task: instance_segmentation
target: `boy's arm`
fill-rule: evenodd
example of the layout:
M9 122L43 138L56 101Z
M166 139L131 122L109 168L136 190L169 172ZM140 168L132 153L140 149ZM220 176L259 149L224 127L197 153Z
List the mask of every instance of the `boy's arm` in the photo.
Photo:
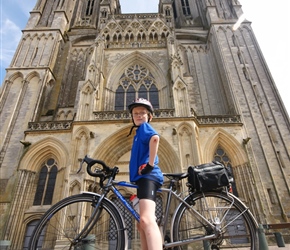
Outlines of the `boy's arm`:
M148 163L152 166L154 166L155 159L157 154L159 143L159 136L157 135L153 135L150 140L149 143L149 161Z
M142 164L144 165L140 166L138 171L139 175L148 174L153 170L155 158L157 154L159 143L159 136L157 135L155 135L151 137L149 143L149 162L146 164Z

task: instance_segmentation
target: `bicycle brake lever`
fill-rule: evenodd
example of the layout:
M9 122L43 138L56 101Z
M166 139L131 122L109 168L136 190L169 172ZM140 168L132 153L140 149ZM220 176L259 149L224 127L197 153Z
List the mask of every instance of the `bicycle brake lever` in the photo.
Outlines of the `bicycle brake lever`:
M79 174L82 169L82 166L85 161L85 159L84 157L80 163L80 166L78 170L77 169L77 174Z

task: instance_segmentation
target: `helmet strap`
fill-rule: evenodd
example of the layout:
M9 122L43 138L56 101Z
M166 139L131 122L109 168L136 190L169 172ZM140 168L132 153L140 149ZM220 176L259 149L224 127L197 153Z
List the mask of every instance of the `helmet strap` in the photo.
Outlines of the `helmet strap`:
M137 126L134 122L133 118L132 116L133 125L130 130L129 135L128 133L127 137L130 136L134 128L138 128L140 126ZM148 122L147 120L148 123L152 120L152 116L150 112L148 115Z
M140 126L136 126L135 123L131 128L129 134L128 133L127 137L130 136L134 128L138 128Z

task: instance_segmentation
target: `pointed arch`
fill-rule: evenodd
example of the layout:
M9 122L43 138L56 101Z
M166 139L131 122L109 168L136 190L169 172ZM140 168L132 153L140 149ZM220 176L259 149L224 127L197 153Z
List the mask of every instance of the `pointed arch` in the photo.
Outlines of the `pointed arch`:
M40 76L38 72L34 71L32 72L30 72L25 78L25 80L30 81L31 81L32 78L36 77L40 79Z
M79 111L76 118L78 120L86 120L90 118L90 114L91 114L94 108L94 100L93 96L94 94L97 99L99 94L98 90L99 89L94 89L94 86L91 80L90 79L85 82L84 83L80 89L79 96L79 101L80 105L79 107Z
M25 35L22 40L26 41L27 39L31 38L31 33L29 33ZM36 35L35 33L34 35Z
M219 145L225 150L231 159L232 161L233 166L245 164L248 160L247 156L243 148L239 142L230 134L224 130L220 128L219 127L212 135L207 137L209 138L204 145L206 145L206 146L203 151L203 161L205 162L209 162L213 160L213 156L216 150Z
M66 114L66 120L73 120L74 114L72 110L68 110Z
M124 70L126 68L130 66L135 63L140 63L150 71L155 73L154 77L156 78L156 82L158 83L158 88L164 88L166 85L166 80L163 73L161 69L154 61L154 60L147 55L138 51L136 51L132 53L121 58L120 59L118 63L116 63L115 67L109 72L108 83L108 88L115 91L116 88L118 87L113 84L118 81Z
M65 120L65 112L66 111L62 110L57 114L57 120Z
M73 136L74 140L73 139L71 147L72 153L72 164L71 169L72 171L76 171L78 169L79 165L79 159L81 159L87 154L88 150L89 141L90 137L90 132L88 128L84 126L82 126L76 130Z
M179 144L180 152L180 156L182 164L182 166L185 170L189 165L195 165L199 164L200 160L199 161L200 157L198 146L198 131L197 127L193 124L190 124L186 122L180 124L177 128L177 132Z
M31 40L34 40L36 38L37 39L38 38L42 38L40 37L45 36L45 33L39 33L41 34L38 33L34 33L36 34L31 34L33 35L29 36Z
M129 152L131 149L133 136L127 137L129 130L130 132L131 125L118 131L109 137L98 146L91 157L102 160L109 166L114 166L118 160L125 154ZM165 141L167 140L160 135L160 142L158 152L159 160L160 164L159 165L163 173L164 172L169 172L173 173L182 171L180 164L179 156L176 153L169 142Z
M24 169L36 172L43 162L48 158L53 156L56 161L58 162L58 166L61 168L65 168L67 166L68 162L67 155L69 155L68 149L65 146L61 141L53 137L48 137L35 143L30 146L31 148L23 157L20 163L19 169Z
M11 82L14 82L17 78L21 78L24 79L24 76L22 72L17 72L13 74L7 79Z
M90 138L89 137L89 134L90 132L88 128L84 126L79 127L74 133L74 136L75 138L79 138L81 134L85 135L86 139Z
M179 76L174 83L173 87L174 105L176 113L176 116L181 117L186 117L190 116L190 111L189 106L190 108L188 97L188 90L187 85Z
M110 98L110 101L106 102L106 105L113 105L105 108L109 110L113 109L115 94L112 95L112 93L116 93L119 83L120 79L124 73L125 69L130 67L133 65L141 65L146 68L150 72L152 72L152 77L154 78L155 86L158 90L159 98L159 108L168 108L171 106L169 100L164 97L169 96L170 91L168 87L167 80L164 73L163 73L161 68L156 64L152 58L145 54L136 51L132 53L121 58L120 59L108 74L107 88L105 94L106 98Z
M93 94L93 92L94 90L92 81L90 80L91 79L87 80L84 84L81 89L81 93L86 94Z

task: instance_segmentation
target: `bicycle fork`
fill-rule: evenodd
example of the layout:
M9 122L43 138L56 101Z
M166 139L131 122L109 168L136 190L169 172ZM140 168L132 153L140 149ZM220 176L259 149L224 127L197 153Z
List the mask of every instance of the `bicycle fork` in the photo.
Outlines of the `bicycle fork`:
M77 236L72 243L76 244L81 241L85 241L89 240L87 239L86 238L98 220L100 215L102 212L102 208L101 203L102 205L103 200L111 189L114 191L114 187L112 185L113 179L114 181L115 176L118 172L118 168L114 167L114 172L112 175L108 180L107 184L105 186L101 185L102 188L103 186L103 191L100 196L94 196L95 197L93 201L92 200L92 205L94 208L94 210L91 216L83 229ZM86 193L92 193L90 192L83 192ZM98 197L98 201L97 198L97 197Z
M88 240L87 238L92 228L98 220L100 215L102 211L101 203L106 194L102 194L99 198L97 202L95 201L97 200L92 201L92 205L94 208L94 210L91 217L89 219L85 226L82 230L75 238L72 243L72 245L76 245L80 242L82 241L83 242ZM86 193L91 193L89 192L83 192Z

